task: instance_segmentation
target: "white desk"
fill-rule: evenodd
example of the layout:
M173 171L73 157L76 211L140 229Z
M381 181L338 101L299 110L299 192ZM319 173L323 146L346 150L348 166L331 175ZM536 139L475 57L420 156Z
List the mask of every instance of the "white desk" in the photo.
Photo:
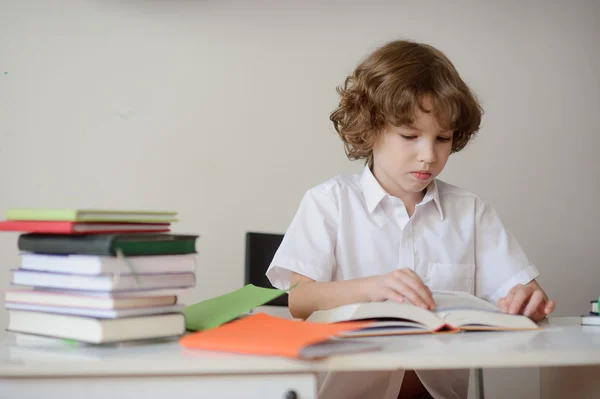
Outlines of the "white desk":
M15 338L9 335L0 348L0 396L8 398L51 398L80 397L91 398L172 397L178 395L227 398L316 398L316 373L327 371L349 371L409 369L434 369L524 367L543 367L540 377L542 397L586 397L586 392L600 394L600 327L584 327L579 325L579 318L556 318L544 324L544 330L521 332L485 332L439 335L424 335L370 339L383 343L383 351L360 354L339 356L312 362L287 359L235 355L183 349L176 342L123 348L84 348L68 347L39 349L21 348L11 345ZM560 380L566 376L569 380L569 388ZM580 388L579 394L574 396L574 386ZM567 367L586 366L568 370Z

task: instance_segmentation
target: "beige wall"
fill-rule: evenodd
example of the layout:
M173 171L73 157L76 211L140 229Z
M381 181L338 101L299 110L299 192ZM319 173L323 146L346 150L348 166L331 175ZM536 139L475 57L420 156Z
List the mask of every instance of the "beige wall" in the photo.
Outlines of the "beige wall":
M15 206L139 208L176 209L182 216L174 231L201 234L199 284L184 300L198 301L242 286L244 233L248 230L284 232L305 190L337 173L361 170L360 162L349 163L327 117L336 104L335 89L363 55L391 38L411 38L433 44L446 53L483 102L486 112L480 136L463 152L452 157L441 178L474 191L492 203L542 273L540 283L558 303L556 315L579 315L587 310L590 299L600 294L598 265L600 260L599 165L600 56L598 26L600 3L596 1L386 1L182 1L103 0L0 1L0 212ZM519 373L496 372L487 375L491 388L536 396L538 389ZM16 235L4 234L0 236L0 290L9 286L10 269L17 266ZM1 312L0 327L6 326L6 313Z

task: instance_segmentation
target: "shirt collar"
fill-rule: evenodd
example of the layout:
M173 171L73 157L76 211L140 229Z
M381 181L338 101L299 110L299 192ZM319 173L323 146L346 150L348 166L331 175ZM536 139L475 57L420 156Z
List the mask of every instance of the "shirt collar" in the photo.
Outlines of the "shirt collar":
M371 213L374 211L377 206L388 194L379 183L374 176L371 171L368 164L366 165L363 172L360 180L368 211Z
M360 181L363 193L366 203L368 211L372 213L382 200L389 195L378 182L371 171L368 165L366 165L363 171ZM419 206L428 202L433 201L440 214L441 221L444 217L439 195L437 182L435 179L427 186L427 191Z
M424 204L430 201L433 201L440 214L440 220L444 220L444 216L439 195L439 191L437 181L435 178L427 187L427 191L421 203Z

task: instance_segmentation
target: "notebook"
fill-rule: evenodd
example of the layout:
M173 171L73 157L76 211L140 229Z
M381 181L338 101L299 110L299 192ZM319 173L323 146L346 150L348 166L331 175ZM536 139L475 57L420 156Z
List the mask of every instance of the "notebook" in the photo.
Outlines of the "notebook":
M437 307L435 311L426 310L408 303L399 303L391 301L350 304L327 310L320 310L313 313L307 320L319 323L332 323L362 320L369 320L374 322L365 328L345 333L341 336L350 337L388 335L440 332L444 331L473 330L526 330L539 328L532 320L525 316L501 313L498 308L487 302L465 292L447 291L433 291L433 297Z
M90 317L85 317L18 310L8 310L9 320L7 331L70 339L95 344L176 336L183 334L185 330L184 315L179 313L111 319L98 319Z
M67 221L9 221L0 221L0 231L10 231L57 234L88 234L130 232L166 232L170 231L170 223L100 223L98 222L86 223Z
M172 255L140 256L129 257L125 260L116 257L88 255L65 255L49 254L21 253L21 269L58 273L95 275L107 273L131 273L132 269L141 274L164 273L194 272L195 268L195 254Z
M7 220L61 221L96 222L133 222L158 223L175 222L177 213L172 211L128 210L92 209L59 209L37 208L13 208L6 211L5 216Z
M199 331L216 327L246 314L256 307L266 304L286 293L284 290L257 287L252 284L248 284L240 289L226 294L205 300L189 306L185 309L186 323L186 328L191 331Z
M189 334L181 338L180 344L187 348L248 354L272 356L281 356L304 359L314 359L337 354L377 350L379 346L373 343L354 341L332 341L340 332L349 331L367 326L368 322L355 322L332 324L321 324L280 318L262 313L257 313L212 329Z

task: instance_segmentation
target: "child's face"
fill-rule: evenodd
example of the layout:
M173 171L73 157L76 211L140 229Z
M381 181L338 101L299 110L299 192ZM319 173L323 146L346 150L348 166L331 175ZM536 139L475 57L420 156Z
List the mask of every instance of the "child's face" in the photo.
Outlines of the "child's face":
M451 155L453 131L440 127L432 111L426 114L417 108L415 115L415 121L411 125L398 127L388 124L381 133L373 149L373 173L382 186L391 195L398 197L404 201L420 201L428 184L443 170L450 154ZM432 110L432 101L426 97L422 103L425 110Z

